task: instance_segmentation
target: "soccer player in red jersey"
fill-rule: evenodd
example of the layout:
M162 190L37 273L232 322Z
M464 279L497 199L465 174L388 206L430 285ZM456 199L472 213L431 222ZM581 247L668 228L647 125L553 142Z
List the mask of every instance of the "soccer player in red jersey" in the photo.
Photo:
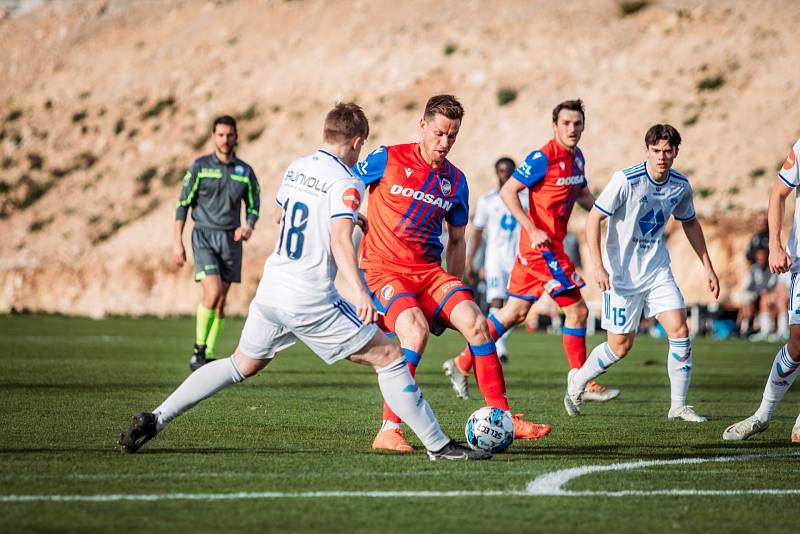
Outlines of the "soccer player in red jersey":
M564 250L563 241L567 231L567 224L575 202L588 211L592 208L595 199L588 187L584 172L585 160L578 144L585 126L584 103L579 99L562 102L554 109L552 115L554 138L540 149L532 151L501 189L500 195L511 213L521 225L520 249L510 276L508 287L508 301L502 309L487 318L491 338L496 340L510 328L524 321L533 303L545 292L564 310L563 344L570 369L579 369L587 359L585 338L588 309L579 290L585 285ZM458 357L444 364L456 392L463 391L475 358L468 346ZM587 385L583 400L608 401L618 396L619 390L604 387L592 381ZM526 188L529 194L529 207L526 214L518 195Z
M361 242L359 253L359 265L386 329L397 334L410 371L413 376L427 342L429 332L439 335L449 326L463 334L475 358L475 371L479 387L488 405L509 411L503 373L486 320L473 300L470 290L460 279L465 267L465 228L468 221L468 187L465 175L445 158L458 136L464 109L453 95L438 95L429 99L420 123L421 142L380 147L352 169L368 186L367 216L369 228ZM412 452L401 431L399 418L384 404L383 424L373 443L372 448ZM519 415L513 416L516 438L536 439L550 433L551 425L540 425L523 420ZM448 245L445 251L440 239L445 222L448 230ZM442 269L441 258L444 250L447 270Z

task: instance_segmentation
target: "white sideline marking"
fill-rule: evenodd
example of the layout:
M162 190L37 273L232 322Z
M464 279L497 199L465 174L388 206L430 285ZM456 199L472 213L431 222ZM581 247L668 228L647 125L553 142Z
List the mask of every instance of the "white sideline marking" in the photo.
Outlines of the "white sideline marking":
M347 491L195 493L149 494L65 495L0 495L0 503L59 502L174 501L178 500L201 501L216 501L229 500L297 498L424 498L473 497L541 497L545 496L570 497L602 496L611 497L636 496L731 496L754 495L770 496L785 495L800 495L800 489L708 490L684 489L672 489L645 491L634 490L614 491L572 491L563 489L564 485L576 478L589 474L601 472L629 470L668 465L691 465L714 462L719 463L786 457L798 457L800 453L786 454L754 454L705 458L690 458L671 460L645 460L616 464L587 466L565 469L541 475L531 482L524 491L505 490L491 491Z

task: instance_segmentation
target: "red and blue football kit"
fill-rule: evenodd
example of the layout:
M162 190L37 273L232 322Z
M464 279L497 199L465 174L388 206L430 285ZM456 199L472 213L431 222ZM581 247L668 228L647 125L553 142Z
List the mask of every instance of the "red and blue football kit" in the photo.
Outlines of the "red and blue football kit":
M457 303L472 298L469 288L458 279L444 271L441 266L443 222L458 227L468 223L468 186L464 174L447 160L439 168L433 168L422 159L417 143L378 147L353 169L369 188L367 214L370 227L361 242L359 252L359 266L386 328L394 332L396 317L406 309L418 307L423 311L434 334L439 335L449 323L450 312Z
M575 271L574 265L564 251L563 241L567 231L567 224L578 194L587 184L584 172L585 160L580 149L570 152L553 139L539 150L533 150L511 176L529 189L529 202L528 217L535 226L546 233L551 243L550 247L534 249L530 246L531 238L525 229L521 229L520 252L510 275L508 290L509 296L535 302L545 291L552 297L582 287L586 284Z
M469 221L469 191L464 174L447 160L439 167L433 168L422 158L418 143L378 147L352 170L367 184L367 211L369 227L360 244L359 263L365 282L382 317L384 328L394 332L397 318L402 311L416 307L423 311L432 333L439 335L449 326L451 312L458 303L472 299L471 290L458 278L444 271L441 266L442 245L441 238L444 221L454 227L464 227ZM491 341L475 348L482 360L476 366L479 385L488 405L508 410L504 379L494 345ZM413 376L422 355L404 347L403 352ZM384 404L384 420L399 423L400 419Z

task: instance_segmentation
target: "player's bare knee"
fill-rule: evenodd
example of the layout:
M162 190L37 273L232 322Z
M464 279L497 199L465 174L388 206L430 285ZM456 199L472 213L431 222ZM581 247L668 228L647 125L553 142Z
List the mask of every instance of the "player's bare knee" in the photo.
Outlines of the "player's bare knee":
M233 356L234 363L241 374L246 378L254 376L271 362L271 359L259 359L253 358L243 353L237 348Z
M588 318L589 311L587 305L582 301L579 302L564 309L566 320L571 324L585 324Z
M625 357L629 353L633 346L634 340L633 336L626 336L616 339L609 339L608 344L611 350L617 358L621 359Z
M476 314L465 326L461 332L470 344L479 344L487 342L490 339L488 326L486 318L480 314Z
M688 327L685 322L667 332L668 337L675 339L681 339L689 337L689 332Z

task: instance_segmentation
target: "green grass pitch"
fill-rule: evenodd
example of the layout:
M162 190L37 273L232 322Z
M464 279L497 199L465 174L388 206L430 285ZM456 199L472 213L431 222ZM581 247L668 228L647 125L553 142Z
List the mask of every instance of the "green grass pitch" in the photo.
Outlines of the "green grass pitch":
M152 409L186 377L194 326L190 319L117 318L100 321L55 317L5 316L0 319L0 481L0 523L5 531L160 531L505 532L779 531L794 531L800 476L800 449L788 439L800 405L800 394L790 391L779 408L769 430L745 443L721 442L722 429L756 409L777 344L695 340L695 370L689 401L710 420L703 425L666 420L669 398L665 341L641 337L631 355L600 380L623 390L619 399L605 404L587 403L580 418L568 418L562 404L567 367L559 336L514 332L506 377L512 409L555 426L552 434L539 442L516 441L509 451L483 463L429 462L416 438L406 432L417 451L412 456L373 452L369 446L379 423L381 400L373 371L344 361L330 368L299 344L282 354L259 376L224 391L183 415L136 455L123 455L115 449L116 437L134 412ZM416 377L446 432L463 441L464 420L483 403L472 381L473 401L457 400L440 366L462 347L459 336L449 333L431 340ZM595 472L570 480L563 489L574 492L600 492L585 496L546 496L521 494L536 477L564 469L640 461L660 461L638 469ZM220 345L225 352L234 349L242 321L229 320ZM660 463L665 460L751 455L747 460L690 464ZM96 496L96 501L19 500L8 496L58 496ZM152 495L152 501L99 500L111 495ZM227 495L227 500L189 499L200 494ZM424 492L431 496L386 496L386 492ZM762 489L781 490L773 494L736 493ZM344 492L309 498L306 492ZM259 492L289 494L245 498ZM609 496L608 492L641 492L626 496ZM724 490L726 494L710 495L707 490ZM187 499L163 499L183 493ZM443 492L469 492L463 497ZM589 339L590 348L602 338Z

